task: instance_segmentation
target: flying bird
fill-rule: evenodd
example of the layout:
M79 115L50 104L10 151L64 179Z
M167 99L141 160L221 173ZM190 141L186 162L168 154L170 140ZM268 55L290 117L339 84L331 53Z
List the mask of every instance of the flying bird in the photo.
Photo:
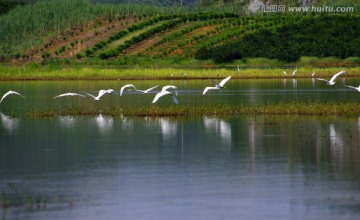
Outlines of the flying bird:
M154 99L153 99L152 103L156 103L159 99L160 98L167 95L171 95L174 102L174 103L178 104L179 103L176 97L178 94L178 88L176 86L170 85L165 85L167 86L163 86L161 91L155 95Z
M328 85L334 85L335 83L335 79L339 76L343 74L345 74L345 70L343 68L341 71L333 75L331 79L330 80L326 80L321 78L317 78L315 79L327 82Z
M228 77L224 79L218 83L214 81L213 81L215 84L215 86L211 87L206 87L203 92L203 95L207 93L207 91L212 90L220 90L222 93L221 88L224 88L225 83L229 80L230 80L231 76L228 76Z
M314 70L311 76L314 77L315 76L315 72Z
M12 90L9 91L3 95L0 101L0 104L7 96L15 94L16 95L18 95L24 98L26 98L24 96L19 93L15 91L10 91Z
M359 93L360 91L360 84L358 87L348 86L346 86L346 87L354 89L358 91Z
M122 87L121 88L120 92L120 96L122 96L123 92L126 88L132 88L136 90L137 90L135 86L132 84L127 84Z
M83 98L85 98L85 96L81 94L75 93L63 93L65 94L61 94L57 96L53 97L53 99L60 98L58 97L72 96L79 96Z
M86 94L90 96L96 100L96 101L100 100L100 98L104 95L109 93L109 94L114 92L114 91L113 89L110 89L106 90L100 90L98 94L98 96L96 96L96 97L88 93L84 92Z

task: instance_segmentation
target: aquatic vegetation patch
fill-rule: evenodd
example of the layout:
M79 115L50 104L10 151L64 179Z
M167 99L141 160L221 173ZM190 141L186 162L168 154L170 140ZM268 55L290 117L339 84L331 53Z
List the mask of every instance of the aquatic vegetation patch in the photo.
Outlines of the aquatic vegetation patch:
M342 103L338 102L318 103L292 102L290 103L282 103L253 105L240 105L228 104L222 105L218 104L206 105L194 105L196 106L182 105L158 106L159 105L141 106L132 106L122 107L120 106L103 108L99 107L84 108L80 107L71 107L61 110L54 108L42 110L32 110L24 114L28 117L33 118L53 117L62 116L89 116L102 114L105 115L127 117L147 116L154 117L191 117L207 115L208 116L221 116L244 115L299 115L334 116L360 116L360 103Z

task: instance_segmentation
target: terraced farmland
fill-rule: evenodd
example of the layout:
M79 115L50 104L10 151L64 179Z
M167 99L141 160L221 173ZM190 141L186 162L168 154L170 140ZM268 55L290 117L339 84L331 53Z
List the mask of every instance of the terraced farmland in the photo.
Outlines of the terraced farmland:
M347 52L346 48L358 48L357 33L358 15L325 15L276 13L268 14L245 15L239 12L219 9L209 12L204 7L199 10L195 10L176 8L155 8L131 7L116 5L94 5L84 2L67 0L60 2L40 2L26 6L0 18L0 22L5 28L0 30L0 61L8 60L18 63L40 62L45 63L78 63L86 65L143 65L147 66L158 65L166 66L181 65L207 66L222 63L231 62L235 59L246 62L246 58L253 58L264 57L276 62L278 66L287 62L298 61L298 57L304 56L327 57L335 56L344 59L348 57L359 57L360 52L355 49ZM311 36L311 33L299 32L310 26L309 30L320 30L329 34L315 38L307 37L304 41L293 38L291 44L304 44L294 47L284 46L281 50L275 51L278 47L267 50L288 37L282 35L279 39L279 34L290 30L293 36ZM310 50L317 38L317 45L326 44L327 38L334 42L342 42L346 39L352 39L346 45L332 44L332 51L338 51L335 55L323 49L321 55L302 53ZM349 30L343 30L344 35L334 34L339 27L348 27ZM16 24L11 23L21 15L30 13L30 17L23 16ZM268 36L272 36L275 40L269 45L262 42L270 42ZM45 22L41 15L48 16L49 22ZM289 57L295 55L290 61L284 60L283 57ZM38 14L31 15L36 8ZM87 10L78 10L82 7ZM280 52L286 55L279 56ZM57 14L60 8L61 14ZM318 28L317 23L321 24ZM248 40L254 38L254 41ZM238 45L242 46L240 50Z
M96 24L92 24L80 31L69 31L58 37L56 40L52 39L39 50L35 53L29 54L31 59L71 59L80 62L102 63L105 62L121 62L125 59L159 59L175 57L183 59L190 58L194 58L196 52L199 48L220 45L240 38L244 35L263 29L271 30L286 24L293 22L297 22L301 20L301 16L244 16L228 13L196 13L192 14L151 16L141 17L124 17L111 21L107 20Z

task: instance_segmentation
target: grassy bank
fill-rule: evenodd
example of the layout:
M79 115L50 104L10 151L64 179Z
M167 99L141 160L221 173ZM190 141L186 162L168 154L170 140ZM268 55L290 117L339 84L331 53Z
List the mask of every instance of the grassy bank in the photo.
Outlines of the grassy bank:
M191 117L207 115L208 116L220 116L243 115L302 115L325 116L352 116L356 117L360 115L360 103L297 103L284 103L260 105L233 105L229 104L221 105L216 104L214 105L186 106L187 105L169 106L165 107L156 105L141 107L129 107L101 108L94 107L92 108L82 108L72 107L62 111L59 111L55 109L39 110L33 110L25 113L26 117L33 118L53 117L62 116L91 116L101 114L113 116L130 117L144 116L159 117Z
M107 68L85 67L75 67L69 68L49 65L49 66L30 65L20 66L14 66L0 65L0 80L4 81L7 80L92 80L107 79L111 80L126 79L132 79L136 80L147 79L182 79L180 78L195 79L222 78L230 75L234 78L278 78L291 77L291 75L284 75L283 71L290 73L293 71L293 67L275 68L257 68L241 69L238 71L236 67L226 68L208 68L196 69L174 68ZM297 74L297 78L304 78L311 77L311 72L316 71L316 77L329 78L335 73L340 71L341 67L313 68L309 66L299 67ZM349 67L345 69L348 77L360 77L360 67ZM186 72L186 76L180 74L180 72Z

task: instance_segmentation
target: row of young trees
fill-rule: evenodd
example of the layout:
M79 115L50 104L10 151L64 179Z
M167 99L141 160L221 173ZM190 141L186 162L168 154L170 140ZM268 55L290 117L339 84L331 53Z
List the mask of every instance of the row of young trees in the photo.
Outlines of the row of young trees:
M236 59L240 59L244 57L264 57L272 59L277 59L288 62L298 61L301 56L309 56L324 57L333 56L343 58L354 56L360 56L360 29L357 27L360 22L360 18L356 16L327 15L329 16L306 17L300 21L286 24L273 30L265 29L260 29L253 33L246 34L238 40L234 42L229 42L219 46L211 47L201 47L196 53L196 58L201 59L212 59L218 63L229 62Z
M123 51L133 45L142 41L147 38L154 36L155 34L165 30L173 28L177 25L181 23L185 23L188 21L205 21L211 19L236 18L239 15L228 13L196 13L192 14L176 15L172 15L160 16L161 19L157 18L149 20L138 25L133 25L124 31L120 31L117 35L110 37L108 40L100 42L90 49L85 52L88 56L97 50L101 49L110 42L117 40L131 32L138 30L155 23L164 20L169 20L162 24L143 33L138 36L136 36L131 39L126 41L121 45L114 49L104 51L100 53L99 58L104 59L108 59L114 57L118 55Z

